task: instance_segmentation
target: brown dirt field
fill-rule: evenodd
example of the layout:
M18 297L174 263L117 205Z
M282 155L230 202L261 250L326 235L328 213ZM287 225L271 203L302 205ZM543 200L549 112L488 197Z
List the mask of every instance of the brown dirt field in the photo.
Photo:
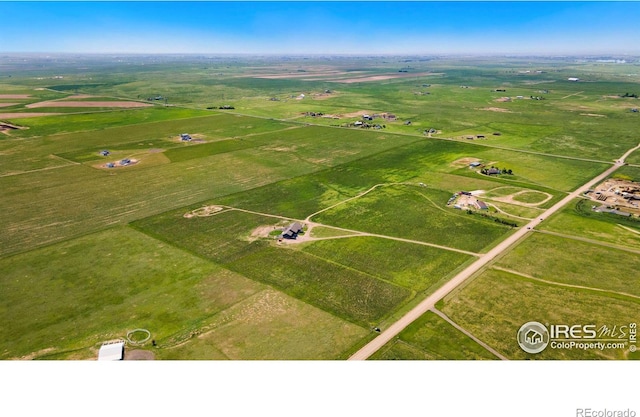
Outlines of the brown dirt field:
M0 113L0 119L11 119L24 118L39 117L46 116L59 115L64 113Z
M8 107L13 106L21 103L0 103L0 107Z
M25 94L0 94L0 99L27 99L31 97L31 95Z
M500 102L507 102L511 101L511 98L509 97L503 97L496 99L493 101Z
M384 75L368 76L352 78L343 79L327 80L332 82L347 83L347 84L360 82L369 82L400 78L407 78L423 76L442 75L439 73L424 72L422 73L401 73Z
M125 350L124 360L153 360L155 359L155 355L153 352L146 350Z
M583 116L596 117L606 117L606 115L599 114L585 113L584 113L579 114Z
M77 102L71 101L45 101L27 105L26 108L55 107L91 108L100 107L128 108L145 107L153 106L153 104L129 101L81 101Z

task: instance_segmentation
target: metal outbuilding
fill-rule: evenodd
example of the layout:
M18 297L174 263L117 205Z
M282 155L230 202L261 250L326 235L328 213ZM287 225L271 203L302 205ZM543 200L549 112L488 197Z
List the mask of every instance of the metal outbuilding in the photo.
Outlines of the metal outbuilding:
M98 357L98 361L106 361L123 360L124 356L124 346L125 342L121 340L116 341L108 342L103 343L99 350Z

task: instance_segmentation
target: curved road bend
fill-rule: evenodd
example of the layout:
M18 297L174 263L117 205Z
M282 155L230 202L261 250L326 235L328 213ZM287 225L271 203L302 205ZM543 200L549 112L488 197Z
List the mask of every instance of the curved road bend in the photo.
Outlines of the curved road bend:
M543 213L539 218L534 220L522 227L473 263L454 277L393 324L348 359L351 360L365 360L396 336L406 327L429 310L435 307L435 304L450 292L527 234L544 219L558 211L579 195L610 175L623 165L625 158L634 151L640 148L640 144L629 150L608 169L571 193L559 202Z

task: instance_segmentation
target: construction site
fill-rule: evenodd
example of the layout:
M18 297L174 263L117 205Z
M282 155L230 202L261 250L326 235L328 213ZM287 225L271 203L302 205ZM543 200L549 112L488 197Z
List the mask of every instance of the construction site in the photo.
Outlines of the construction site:
M640 183L628 180L609 178L595 188L584 193L595 203L600 203L593 205L593 210L599 212L607 212L627 217L634 216L640 216Z

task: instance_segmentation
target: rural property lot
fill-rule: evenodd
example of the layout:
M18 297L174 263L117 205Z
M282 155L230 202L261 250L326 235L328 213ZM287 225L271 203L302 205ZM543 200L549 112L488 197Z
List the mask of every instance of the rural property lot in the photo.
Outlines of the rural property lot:
M409 71L400 58L299 59L284 66L274 58L243 63L212 61L206 70L186 59L136 66L91 60L91 83L69 68L63 78L43 77L35 80L19 73L41 62L15 61L16 75L0 83L2 105L0 145L0 316L0 359L95 359L102 342L118 339L156 359L349 359L367 345L395 334L365 357L384 359L639 359L628 336L624 346L606 350L549 349L535 355L522 350L515 335L526 322L627 327L639 321L640 218L619 213L621 193L608 195L604 211L592 209L598 200L575 190L604 173L630 189L640 181L638 122L637 99L622 94L640 90L640 80L617 63L592 65L560 60L503 58L500 62L440 59L413 62ZM395 333L399 320L434 294L440 298ZM498 248L502 251L455 287L452 280ZM127 339L134 328L149 331L150 339L140 343ZM567 69L574 75L592 79L589 83L567 82ZM502 249L501 242L517 238L514 244ZM559 210L548 219L542 213Z

